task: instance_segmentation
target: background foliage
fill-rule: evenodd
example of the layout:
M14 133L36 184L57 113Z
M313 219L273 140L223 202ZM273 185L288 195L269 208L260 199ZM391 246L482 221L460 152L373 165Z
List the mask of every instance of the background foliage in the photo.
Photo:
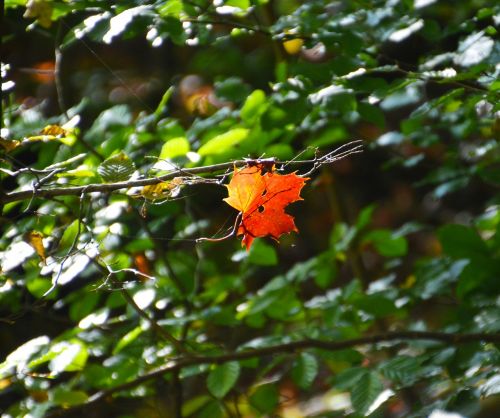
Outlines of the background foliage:
M1 185L2 215L0 303L0 409L5 417L81 416L152 417L425 417L448 411L470 417L495 417L499 407L500 255L499 158L499 45L496 40L500 9L495 1L409 0L309 1L263 0L191 1L5 0L2 28L2 130ZM302 193L304 200L291 208L300 232L283 237L279 243L259 238L247 254L236 240L196 243L198 237L224 235L236 213L222 201L227 190L219 185L162 183L155 187L47 196L40 191L158 176L176 167L199 167L245 157L312 158L353 139L364 139L365 151L317 172Z

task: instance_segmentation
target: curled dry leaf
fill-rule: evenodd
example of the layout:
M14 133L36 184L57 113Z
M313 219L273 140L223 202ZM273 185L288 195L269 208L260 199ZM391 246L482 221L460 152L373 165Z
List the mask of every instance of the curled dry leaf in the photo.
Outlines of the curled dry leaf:
M235 169L233 177L228 185L228 198L224 199L228 204L241 212L241 221L237 231L237 235L243 235L242 244L249 250L254 239L258 237L270 236L277 241L282 234L297 230L293 217L285 212L285 207L290 203L301 200L300 192L308 178L302 178L293 173L285 175L281 175L260 165L255 165L239 169Z

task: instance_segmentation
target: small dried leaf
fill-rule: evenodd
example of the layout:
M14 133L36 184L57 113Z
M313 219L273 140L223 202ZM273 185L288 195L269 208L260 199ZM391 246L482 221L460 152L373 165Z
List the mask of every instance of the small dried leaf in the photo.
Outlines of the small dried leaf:
M21 145L20 141L14 140L10 140L0 137L0 146L7 152L9 152Z
M43 244L43 235L41 232L35 231L31 231L26 234L26 238L29 244L33 247L40 258L45 265L46 263L46 257L45 250Z
M70 131L58 125L47 125L47 126L43 128L40 132L41 135L48 135L60 137L67 136L70 134Z

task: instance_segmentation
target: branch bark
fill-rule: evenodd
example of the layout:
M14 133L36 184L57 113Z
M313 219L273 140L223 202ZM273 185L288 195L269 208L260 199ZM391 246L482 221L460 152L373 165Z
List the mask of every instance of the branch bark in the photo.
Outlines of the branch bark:
M28 190L6 193L0 196L0 204L4 204L19 201L28 200L36 198L51 198L59 196L79 196L95 192L110 193L117 190L156 184L171 180L176 177L183 176L196 176L202 174L210 174L228 170L234 167L240 167L245 165L254 160L243 159L234 161L192 168L179 168L161 176L150 178L112 183L96 183L80 186L67 187L35 188ZM281 161L275 160L275 164L296 165L313 164L313 168L304 175L307 176L311 174L323 165L335 162L352 154L362 152L362 141L352 141L320 157L315 158L311 160L301 160ZM220 183L218 179L205 178L205 179L199 178L199 182L216 184Z
M201 356L193 356L169 361L163 366L147 373L131 381L96 393L90 397L86 403L71 408L56 410L50 413L47 417L57 417L70 416L77 410L83 410L102 401L119 392L131 389L149 381L190 366L204 364L220 364L231 361L236 361L308 349L320 349L330 351L336 351L357 346L374 344L382 342L423 340L440 342L452 345L456 345L473 342L495 343L500 345L500 333L494 334L477 333L463 334L456 334L440 332L422 331L398 331L384 333L341 341L332 341L312 339L303 340L243 351L239 351L215 355Z

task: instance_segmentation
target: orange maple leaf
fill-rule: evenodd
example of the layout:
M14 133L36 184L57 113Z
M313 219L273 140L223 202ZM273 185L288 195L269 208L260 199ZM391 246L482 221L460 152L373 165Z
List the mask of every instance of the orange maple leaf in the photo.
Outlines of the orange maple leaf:
M228 197L224 199L228 204L241 212L241 221L238 227L237 235L243 235L242 245L246 246L248 252L254 239L258 237L270 236L277 241L282 234L298 230L295 225L293 217L285 212L285 207L290 203L301 200L300 192L308 178L302 178L293 173L281 176L272 169L263 174L265 166L257 164L240 169L235 168L233 176L228 186Z

